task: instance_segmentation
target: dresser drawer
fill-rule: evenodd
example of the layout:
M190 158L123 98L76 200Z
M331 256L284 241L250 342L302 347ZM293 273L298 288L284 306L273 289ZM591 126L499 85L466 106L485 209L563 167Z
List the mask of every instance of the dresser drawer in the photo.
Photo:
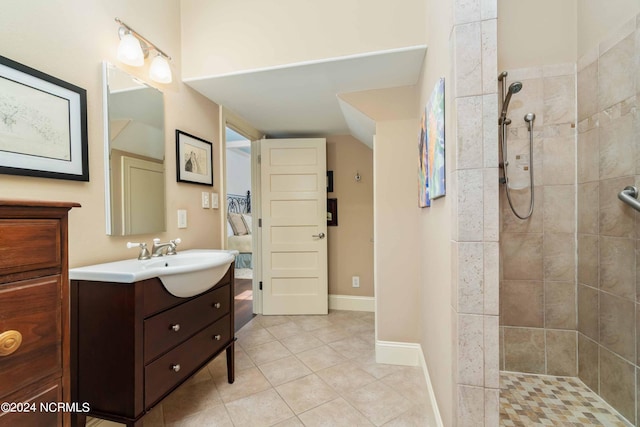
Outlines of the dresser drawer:
M231 340L230 315L227 315L172 350L145 367L145 407L149 408L153 405L170 390L192 374L205 362L212 356L228 344Z
M144 320L144 355L145 363L149 362L176 345L182 342L207 325L217 320L229 312L230 296L230 286L226 285L215 289L203 295L199 298L190 300L178 306Z
M0 357L0 370L2 377L0 384L0 398L39 379L51 376L61 376L62 369L61 346L61 280L59 276L52 276L14 283L10 285L0 285L0 335L0 347L13 347L16 351ZM16 339L16 335L13 331L17 331L21 337L21 343Z
M0 219L0 268L0 276L10 274L48 268L60 268L62 258L61 253L61 225L59 220L53 219L35 219L31 220L19 219Z
M13 427L18 426L23 427L62 426L62 412L58 411L41 411L40 404L56 403L62 401L62 389L60 381L50 383L32 385L23 389L16 393L3 398L3 402L20 403L27 403L28 412L0 412L0 427Z

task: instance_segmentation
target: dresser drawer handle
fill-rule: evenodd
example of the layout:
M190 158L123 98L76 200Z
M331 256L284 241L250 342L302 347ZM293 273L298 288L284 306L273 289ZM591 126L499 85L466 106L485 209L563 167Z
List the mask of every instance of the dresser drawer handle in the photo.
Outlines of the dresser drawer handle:
M218 334L213 337L213 338L218 341L222 340L221 339L221 335L219 334Z
M217 302L213 304L213 307L217 309L219 309L221 306L222 305L218 302Z
M7 356L15 352L20 346L22 342L22 337L21 333L15 330L4 331L0 336L0 356Z
M180 364L173 364L175 365L171 365L171 369L175 372L179 372L181 368Z
M170 327L170 329L174 331L174 332L178 332L180 329L180 324L172 324Z

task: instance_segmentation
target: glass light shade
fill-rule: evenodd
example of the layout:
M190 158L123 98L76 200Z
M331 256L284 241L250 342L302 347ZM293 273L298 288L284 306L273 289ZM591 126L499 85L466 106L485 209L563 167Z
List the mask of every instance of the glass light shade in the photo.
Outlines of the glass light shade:
M130 33L123 36L120 41L118 48L117 55L118 60L130 66L144 66L144 56L140 42L135 36Z
M159 83L171 83L172 79L172 75L168 61L162 55L157 55L153 60L150 67L149 74L151 79Z

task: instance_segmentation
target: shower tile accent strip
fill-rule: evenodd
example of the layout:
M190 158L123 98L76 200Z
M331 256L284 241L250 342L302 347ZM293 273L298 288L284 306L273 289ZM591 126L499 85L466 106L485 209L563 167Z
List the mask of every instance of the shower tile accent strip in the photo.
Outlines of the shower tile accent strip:
M509 372L500 372L500 426L531 426L535 425L552 426L614 426L627 427L631 425L618 414L598 396L587 387L578 378L531 375Z

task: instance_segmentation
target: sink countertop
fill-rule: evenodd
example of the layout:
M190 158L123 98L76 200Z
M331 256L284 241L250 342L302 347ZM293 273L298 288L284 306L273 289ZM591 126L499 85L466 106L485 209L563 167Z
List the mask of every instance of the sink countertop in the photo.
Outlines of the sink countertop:
M74 268L69 270L69 279L74 280L103 281L121 283L130 283L156 277L202 270L231 262L238 252L232 250L198 249L180 251L175 255L156 257L147 260L129 259Z

